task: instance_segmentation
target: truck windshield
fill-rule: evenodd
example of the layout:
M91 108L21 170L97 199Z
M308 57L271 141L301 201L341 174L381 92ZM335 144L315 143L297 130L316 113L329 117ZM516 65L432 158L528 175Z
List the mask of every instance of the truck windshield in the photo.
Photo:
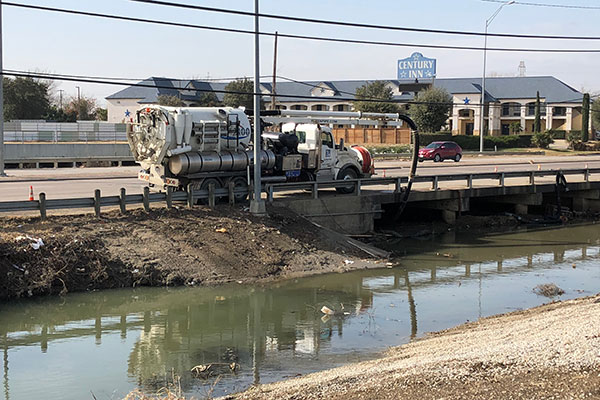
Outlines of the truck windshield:
M441 145L441 143L437 143L433 142L435 143L431 143L424 148L432 149L436 149L440 147Z

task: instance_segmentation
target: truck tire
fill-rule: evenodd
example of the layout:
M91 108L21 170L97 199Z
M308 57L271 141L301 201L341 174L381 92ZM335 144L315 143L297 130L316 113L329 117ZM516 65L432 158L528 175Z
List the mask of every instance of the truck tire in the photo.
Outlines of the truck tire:
M225 183L225 187L227 187L228 189L229 182L233 182L234 190L236 190L242 188L247 189L248 185L247 181L245 177L237 176L239 177L234 177L230 179ZM242 194L240 193L235 193L234 195L235 203L241 203L246 201L248 197L248 193L246 192Z
M337 180L352 180L358 178L358 174L355 169L350 167L346 167L339 172L337 176ZM345 194L350 194L354 192L355 188L354 184L342 187L337 187L336 190L338 193Z
M199 186L199 190L208 190L210 184L212 183L215 185L215 189L223 188L222 183L219 179L215 178L206 178L201 182ZM198 199L196 204L203 205L208 205L208 199ZM218 197L216 200L217 204L218 203L220 199Z

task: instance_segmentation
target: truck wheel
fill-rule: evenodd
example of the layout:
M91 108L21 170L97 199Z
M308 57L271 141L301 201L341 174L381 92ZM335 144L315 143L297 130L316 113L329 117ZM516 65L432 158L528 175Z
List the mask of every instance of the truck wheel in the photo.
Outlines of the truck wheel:
M248 195L247 190L248 186L246 178L242 177L235 177L226 182L225 187L227 187L228 189L229 182L233 182L234 190L238 190L238 189L242 188L246 190L244 193L235 193L234 195L235 203L241 203L246 201L248 197Z
M208 190L209 186L211 183L215 185L215 189L217 189L222 188L222 184L220 180L216 178L208 178L203 180L199 187L199 190ZM198 199L196 204L203 205L208 205L208 199ZM220 199L218 197L215 202L218 203Z
M350 180L357 179L358 175L356 171L352 168L344 168L338 173L337 180ZM335 188L337 192L343 194L350 194L354 192L355 188L354 184L346 186L340 187Z

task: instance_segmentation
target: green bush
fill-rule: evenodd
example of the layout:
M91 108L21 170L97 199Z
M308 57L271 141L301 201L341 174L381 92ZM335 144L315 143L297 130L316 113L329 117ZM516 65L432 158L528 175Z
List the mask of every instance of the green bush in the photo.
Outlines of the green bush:
M580 131L570 131L567 135L567 140L571 148L575 148L575 144L582 141L582 132Z
M491 150L496 149L517 148L526 148L531 147L532 137L531 135L509 135L507 136L490 136L484 137L484 149ZM480 147L480 141L479 136L469 136L459 135L457 136L453 136L451 140L460 145L464 150L473 151L478 151Z
M547 133L548 131L551 135L553 139L566 139L567 133L565 130L548 130Z
M478 136L456 135L458 136L453 136L451 140L458 144L463 150L475 151L479 149L480 144L480 140Z
M453 137L451 132L445 132L441 131L443 132L439 132L432 134L419 133L420 143L421 145L425 146L433 142L438 141L449 141L453 140L454 137Z
M371 154L391 154L406 153L410 152L410 147L412 146L406 145L378 145L376 146L365 146Z
M550 132L549 131L545 131L545 132L536 133L533 135L532 142L535 146L543 149L547 149L554 141Z

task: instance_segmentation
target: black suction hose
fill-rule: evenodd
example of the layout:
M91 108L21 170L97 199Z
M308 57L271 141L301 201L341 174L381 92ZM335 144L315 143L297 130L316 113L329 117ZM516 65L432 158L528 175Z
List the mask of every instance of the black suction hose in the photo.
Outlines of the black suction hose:
M419 140L418 127L412 119L405 115L400 115L399 119L407 123L412 131L413 145L413 150L411 167L407 187L403 191L403 195L401 200L397 211L394 218L396 220L400 217L404 210L408 202L408 201L416 173L418 161L419 145Z

